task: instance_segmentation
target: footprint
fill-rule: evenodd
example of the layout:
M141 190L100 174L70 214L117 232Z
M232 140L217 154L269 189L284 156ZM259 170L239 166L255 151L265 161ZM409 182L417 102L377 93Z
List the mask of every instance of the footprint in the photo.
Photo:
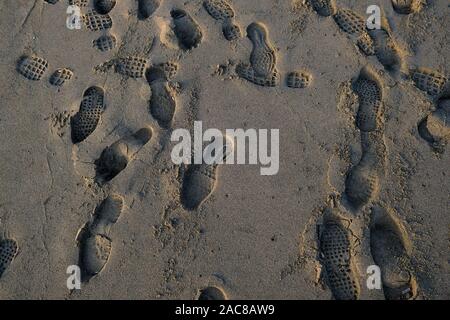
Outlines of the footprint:
M309 86L312 80L312 76L307 72L303 71L295 71L288 74L286 79L286 83L288 87L293 88L305 88Z
M102 88L94 86L87 89L84 93L80 108L78 113L74 115L71 119L71 134L73 143L78 143L84 141L96 128L101 116L105 109L104 100L104 91Z
M56 86L62 86L73 77L73 71L67 68L60 68L55 71L50 78L50 84Z
M108 29L112 27L112 20L110 16L108 14L102 15L92 10L83 16L83 20L87 28L92 31L96 31Z
M69 5L76 5L80 7L87 7L88 5L89 0L69 0Z
M401 14L408 14L419 11L420 6L420 0L392 0L392 5L396 13Z
M355 12L351 10L347 9L339 9L335 15L333 16L336 23L340 29L349 35L352 40L356 42L357 45L364 54L369 56L375 54L374 44L372 39L368 33L366 28L366 24L364 18Z
M235 17L235 13L231 5L227 1L223 0L205 0L203 3L204 7L209 14L216 20L222 21L222 29L224 37L229 41L232 41L241 37L241 32L239 26L234 24L233 19Z
M276 54L269 41L267 28L259 23L252 23L247 28L247 37L252 41L253 49L250 58L250 65L243 64L239 64L236 69L237 74L241 77L255 84L265 86L275 86L279 84L279 77L278 72L276 69Z
M149 111L161 127L166 128L170 127L176 108L176 103L173 92L169 87L168 81L177 73L177 65L170 63L166 63L160 65L149 67L146 72L146 77L151 89L151 96L149 104Z
M141 78L144 76L144 72L148 63L146 59L141 57L135 56L129 56L124 58L119 58L115 63L115 71L123 75L133 78Z
M143 20L144 20L150 17L159 7L161 3L161 0L138 0L138 19Z
M225 293L220 289L216 287L209 287L202 289L198 298L198 300L227 300Z
M4 239L0 241L0 279L4 273L8 268L14 259L18 252L18 245L16 241L11 239Z
M419 67L415 69L410 70L410 75L415 84L417 88L428 93L431 97L439 97L445 94L450 94L450 83L448 78L444 75L436 71L426 68Z
M86 281L100 272L106 264L109 258L111 251L111 246L112 242L109 236L112 225L116 223L123 209L123 198L117 194L109 196L97 207L92 221L86 224L82 230L78 238L80 250L79 260L82 273L82 280Z
M37 81L41 79L48 67L48 61L43 58L36 56L25 56L20 58L17 67L17 71L22 75L29 80Z
M50 4L55 4L60 0L46 0L44 1Z
M437 109L420 122L418 126L418 130L421 137L426 141L434 148L438 151L442 151L443 147L447 144L450 139L450 99L444 99L439 101Z
M349 171L345 181L345 195L353 208L358 209L377 197L380 189L380 180L385 168L386 148L383 139L383 133L380 131L374 131L372 132L361 132L362 156L360 162Z
M93 41L94 46L99 50L103 52L106 52L111 50L115 48L117 43L116 37L110 34L109 34L107 35L103 35L101 36L97 39Z
M114 8L116 4L116 0L94 0L94 7L97 12L103 15L107 14Z
M383 29L376 29L369 31L369 33L374 42L375 54L378 60L384 67L388 71L393 72L397 72L401 70L403 62L401 54L395 42L390 34L387 30L382 28Z
M327 277L327 281L333 295L336 300L356 300L359 296L359 285L357 281L351 249L350 238L349 232L342 223L342 219L333 211L336 209L326 208L324 212L324 218L323 225L319 226L319 240L320 260L325 269Z
M194 20L186 11L179 9L175 9L170 12L174 22L174 32L178 40L181 47L185 50L189 50L197 47L200 43L202 39L202 32L198 24Z
M406 248L407 242L406 232L390 213L384 208L376 206L372 210L372 215L370 229L370 243L371 253L375 263L380 267L385 298L391 300L405 300L415 298L417 291L417 287L415 279L413 275L411 262L409 254Z
M218 162L219 157L223 157L224 162L226 160L227 156L231 154L234 147L233 140L226 136L225 137L225 143L223 146L223 153L215 156L217 157L209 164L204 162L201 164L191 164L186 171L183 178L181 194L181 202L184 208L191 211L197 209L203 202L207 200L214 190L217 183L217 170L219 165ZM205 150L204 154L208 154L209 151Z
M362 132L369 132L377 129L380 116L382 99L382 90L380 84L375 75L370 73L363 69L357 79L353 84L353 90L358 95L359 101L359 106L356 118L356 125Z
M100 184L110 181L122 171L141 149L152 137L152 130L149 128L142 128L133 134L125 137L117 141L110 146L104 149L99 159L95 161L96 169L96 181Z
M335 0L310 0L310 3L313 9L321 16L326 17L334 15L336 12L336 7Z

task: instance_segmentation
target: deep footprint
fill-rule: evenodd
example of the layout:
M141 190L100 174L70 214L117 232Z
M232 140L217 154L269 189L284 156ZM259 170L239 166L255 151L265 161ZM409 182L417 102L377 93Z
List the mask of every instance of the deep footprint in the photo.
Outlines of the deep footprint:
M108 29L112 27L112 23L113 23L111 18L108 14L102 15L92 10L85 15L83 16L83 20L87 28L92 31L98 31Z
M364 68L357 79L353 84L353 89L358 96L359 100L359 106L356 118L356 125L361 131L366 132L374 131L378 128L378 124L382 107L382 89L379 81L374 74L367 71Z
M85 281L98 274L105 266L109 258L111 251L111 245L112 241L109 237L111 226L116 223L123 209L123 198L118 195L111 195L104 200L96 209L92 221L86 225L81 232L79 238L80 253L79 257L82 274L82 280Z
M116 4L116 0L94 0L94 7L97 12L103 15L106 14L107 14L114 8Z
M4 273L8 268L14 259L18 252L18 246L16 241L11 239L4 239L0 241L0 279Z
M410 257L406 248L406 233L396 221L394 217L386 209L379 207L374 207L372 211L372 218L370 228L370 243L371 253L375 263L380 267L385 298L391 300L405 300L414 298L417 292L416 283L413 275Z
M99 159L95 161L96 169L96 181L100 184L110 181L122 171L141 149L152 137L152 130L149 128L142 128L133 134L125 137L112 144L103 151Z
M105 110L104 99L104 90L99 87L90 87L85 91L80 107L79 112L71 118L71 134L73 143L78 143L83 141L89 136L93 133L97 126L102 114Z
M216 181L217 165L209 165L205 164L197 165L195 164L190 166L185 174L182 186L181 201L185 209L190 210L194 210L200 206L203 202L207 200L212 193L216 185Z
M161 3L161 0L138 0L138 19L143 20L144 20L152 16L152 15L159 7Z
M403 59L399 50L394 40L389 32L385 29L381 28L380 30L375 29L368 32L373 40L375 49L375 54L378 60L384 67L388 71L392 73L396 73L402 69Z
M323 224L319 229L319 236L320 260L325 269L327 277L327 281L333 295L336 300L356 300L359 296L359 287L356 278L354 269L348 230L344 227L340 218L334 211L335 209L327 208L324 212L324 220Z
M174 22L174 32L177 38L182 49L189 50L197 47L200 43L203 37L202 32L198 24L194 20L186 11L179 9L175 9L170 12Z
M275 86L279 84L279 76L276 67L276 54L268 38L268 32L265 26L259 23L252 23L247 28L247 36L251 41L253 45L253 49L250 58L250 65L242 64L237 66L236 71L239 76L255 84L263 86Z
M54 86L58 86L58 87L62 86L73 77L73 72L71 69L65 68L60 68L55 71L50 78L50 83Z
M199 295L198 300L227 300L225 293L220 289L216 287L208 287L206 288L201 290Z
M321 16L326 17L334 15L336 12L336 7L335 0L310 0L310 3L313 9Z
M177 73L177 67L175 64L168 63L150 67L146 72L146 77L152 91L149 106L149 111L161 127L166 128L170 127L176 108L176 103L173 92L168 85L168 81Z

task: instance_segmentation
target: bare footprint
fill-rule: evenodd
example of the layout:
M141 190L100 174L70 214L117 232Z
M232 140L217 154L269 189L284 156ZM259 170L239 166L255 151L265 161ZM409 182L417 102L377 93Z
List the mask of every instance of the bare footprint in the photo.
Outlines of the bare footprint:
M0 279L4 273L8 268L14 259L18 252L18 246L16 241L11 239L4 239L0 241Z
M71 134L73 143L78 143L84 141L87 137L93 133L97 126L100 120L101 116L105 109L104 100L104 91L102 88L94 86L87 89L84 93L82 101L78 113L74 115L71 119Z
M78 238L80 249L80 254L79 259L82 272L82 280L86 281L100 272L106 264L109 258L111 251L111 246L112 242L109 236L112 225L116 223L123 209L123 198L117 194L109 196L97 207L91 222L87 223L81 231Z
M105 149L103 151L99 159L95 161L96 167L96 180L100 185L111 180L123 170L124 170L129 163L141 149L152 137L152 130L149 128L142 128L132 135L126 136Z
M415 297L417 293L417 287L412 268L410 257L407 248L407 241L406 232L396 220L393 215L384 208L375 205L372 211L372 216L370 228L370 244L372 256L376 264L380 266L385 297L389 300L402 300L411 299Z
M227 300L226 296L222 289L215 287L209 287L202 289L198 298L198 300Z
M255 84L263 86L275 86L279 84L279 76L276 67L276 54L268 38L268 32L266 27L260 23L252 23L247 28L247 37L252 41L253 49L250 58L250 65L244 64L239 64L236 69L237 74L241 77Z
M356 300L359 296L359 286L356 275L352 253L349 230L345 228L339 215L336 208L326 208L324 212L323 224L318 228L319 234L319 238L320 260L325 269L326 273L327 282L336 300Z
M170 12L174 22L174 32L182 49L189 50L197 47L200 43L202 39L203 35L201 30L199 26L195 20L185 11L180 9L175 9Z

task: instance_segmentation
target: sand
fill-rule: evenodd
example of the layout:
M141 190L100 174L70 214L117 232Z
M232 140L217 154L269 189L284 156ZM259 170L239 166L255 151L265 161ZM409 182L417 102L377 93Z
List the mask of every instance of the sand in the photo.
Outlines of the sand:
M138 1L120 0L109 13L113 27L103 30L69 30L66 26L68 0L50 4L42 0L1 1L0 6L1 41L0 176L0 254L5 271L0 278L0 299L196 299L200 297L239 299L383 299L387 298L450 299L450 239L448 123L444 113L450 51L448 1L429 0L407 15L395 11L390 0L380 0L386 34L360 32L346 33L336 17L319 15L309 1L227 0L235 14L232 18L227 10L213 17L203 6L203 0L164 0L148 18L139 17ZM216 178L215 182L193 167L172 163L170 133L175 128L192 129L194 121L202 121L204 128L280 129L279 174L262 176L258 165L220 165L217 169L204 169ZM101 90L86 103L98 107L88 115L78 116L91 127L82 141L73 143L74 119L79 112L83 96L91 86ZM92 273L79 290L67 289L67 267L80 264ZM383 290L368 290L366 268L377 263L383 274ZM167 61L177 69L149 83L144 72ZM370 1L336 0L338 10L345 8L364 16ZM182 188L200 188L200 203L192 200L194 208L185 208ZM110 51L100 51L93 42L103 35L114 35L117 45ZM375 40L376 53L368 55L356 45L361 35ZM149 105L169 103L168 122L151 112ZM60 87L52 74L61 67L60 75L74 75ZM238 36L230 24L240 27L241 36L229 42L221 31L226 24L228 37ZM25 70L31 62L47 69L42 75ZM370 82L369 95L357 85L362 79ZM37 62L19 61L23 56L43 58ZM343 284L332 282L343 275L339 268L346 269ZM97 173L100 157L107 174ZM427 75L438 81L432 86L422 78ZM177 33L193 36L179 43ZM173 8L184 10L189 15L181 17ZM85 15L94 5L80 8ZM249 57L256 42L256 57ZM332 258L340 253L341 265ZM119 172L112 177L107 175L118 168ZM357 115L365 107L367 114Z

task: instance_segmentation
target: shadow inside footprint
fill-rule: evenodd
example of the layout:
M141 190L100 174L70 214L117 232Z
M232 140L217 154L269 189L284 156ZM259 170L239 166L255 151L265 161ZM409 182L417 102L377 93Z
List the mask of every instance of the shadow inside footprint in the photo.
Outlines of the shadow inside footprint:
M179 9L173 9L170 14L173 19L174 23L174 32L177 38L182 49L187 50L197 47L200 43L202 39L202 32L198 24L194 20L186 11Z
M143 20L147 19L148 18L159 8L161 1L162 0L138 0L138 19Z
M198 300L227 300L224 292L220 289L216 287L209 287L202 289L198 298Z
M152 137L152 130L149 128L143 128L131 135L124 137L105 149L102 153L99 159L95 161L96 169L96 179L97 183L102 184L111 180L116 176L124 169L137 153Z

